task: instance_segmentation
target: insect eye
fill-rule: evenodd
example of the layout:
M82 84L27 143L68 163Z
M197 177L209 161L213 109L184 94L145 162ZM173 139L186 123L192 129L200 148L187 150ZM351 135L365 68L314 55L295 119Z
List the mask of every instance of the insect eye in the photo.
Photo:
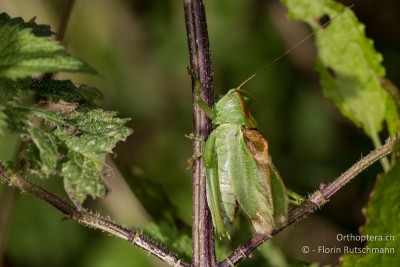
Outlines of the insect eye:
M330 24L332 20L329 16L330 15L325 14L319 18L318 22L322 29L323 28L327 28Z

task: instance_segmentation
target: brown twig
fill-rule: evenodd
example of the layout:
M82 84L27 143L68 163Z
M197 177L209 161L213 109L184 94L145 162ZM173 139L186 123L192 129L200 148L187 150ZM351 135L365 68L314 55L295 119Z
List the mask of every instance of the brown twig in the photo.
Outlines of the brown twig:
M369 154L361 159L341 175L328 185L324 186L311 195L305 203L294 210L289 214L283 226L267 234L258 234L256 235L244 244L239 246L232 254L219 264L219 267L229 267L238 263L249 256L253 250L272 237L294 223L300 221L330 200L332 196L360 173L372 164L391 153L393 151L396 144L399 140L398 136L387 140L385 144L369 153Z
M213 77L205 12L203 0L184 0L184 6L185 20L190 59L190 71L192 79L193 127L193 133L197 138L193 142L192 150L194 155L201 153L201 144L199 139L206 140L212 129L212 124L210 120L196 103L195 99L196 93L200 93L200 96L210 107L213 102ZM214 245L214 236L210 213L206 201L206 179L204 169L204 163L202 158L197 158L193 164L192 176L193 178L193 213L192 217L193 223L192 235L193 249L193 267L208 266L212 267L217 265L215 256Z
M69 204L55 195L27 181L15 173L10 171L0 162L0 176L6 180L10 186L16 187L21 190L29 193L43 200L57 209L67 216L68 218L88 227L102 230L112 235L127 241L133 245L137 246L154 255L171 266L176 267L188 267L192 265L183 261L174 254L155 241L137 231L131 230L124 227L104 218L97 214L84 210L77 210L77 208Z

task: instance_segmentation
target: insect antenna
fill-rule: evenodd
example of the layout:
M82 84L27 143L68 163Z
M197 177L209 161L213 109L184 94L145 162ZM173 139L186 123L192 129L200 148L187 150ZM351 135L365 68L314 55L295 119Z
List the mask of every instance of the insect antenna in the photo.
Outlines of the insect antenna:
M307 36L292 47L287 50L282 54L276 58L272 61L260 68L253 74L245 80L237 87L236 86L236 90L241 90L242 87L250 81L256 76L263 71L284 57L289 54L294 50L296 49L306 41L312 37L318 32L323 29L331 23L349 9L353 8L355 4L353 4L348 7L349 8L345 8L335 16L332 18L323 23L319 29L314 31Z

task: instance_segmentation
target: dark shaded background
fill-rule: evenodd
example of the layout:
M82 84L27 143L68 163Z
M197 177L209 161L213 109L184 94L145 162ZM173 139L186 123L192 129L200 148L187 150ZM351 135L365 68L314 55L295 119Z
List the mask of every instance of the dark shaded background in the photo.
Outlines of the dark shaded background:
M120 143L111 157L119 169L109 181L112 191L106 201L89 201L88 205L128 226L144 226L148 220L176 222L182 231L191 220L191 173L186 168L191 152L191 142L183 136L191 132L191 82L187 72L188 60L182 1L166 0L77 0L66 34L65 44L71 53L85 60L100 72L101 76L61 75L56 77L97 86L106 95L102 105L109 110L118 110L123 117L131 117L130 127L135 130L125 143ZM244 87L256 98L250 107L261 131L269 141L271 154L288 187L304 196L310 193L321 183L327 183L372 149L372 143L362 132L345 119L331 103L324 98L314 68L315 48L310 38L297 49L262 72ZM5 266L162 266L159 261L122 241L80 226L69 221L61 222L62 216L50 207L26 194L17 194L5 250ZM288 21L283 8L278 1L248 0L219 0L206 2L216 93L216 97L237 86L258 69L271 62L310 33L304 24ZM367 201L377 173L382 169L377 163L340 192L320 211L274 239L288 258L336 264L339 255L325 254L302 254L301 246L344 246L343 242L336 242L336 234L356 233L364 221L361 209ZM357 1L353 10L366 25L367 35L373 39L376 47L383 55L389 79L399 85L400 39L397 27L400 23L400 2L387 0L378 1ZM38 23L50 24L56 32L66 1L56 0L9 0L0 2L0 12L6 11L12 17L21 16L27 21L36 15ZM242 266L270 266L262 263L266 257L272 266L285 266L280 253L267 244ZM252 229L244 219L233 228L231 246L250 237ZM13 158L17 145L15 137L7 135L0 144L0 156L4 159ZM37 181L37 183L61 194L60 181ZM9 189L2 183L0 194Z

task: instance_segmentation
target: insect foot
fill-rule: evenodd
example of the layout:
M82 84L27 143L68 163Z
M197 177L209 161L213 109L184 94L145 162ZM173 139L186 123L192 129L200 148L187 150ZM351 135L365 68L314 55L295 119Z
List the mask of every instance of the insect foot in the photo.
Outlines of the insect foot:
M193 155L187 160L188 164L188 167L185 169L189 170L193 167L194 161L198 159L199 158L201 158L202 154L203 153L198 153Z
M190 134L185 134L185 137L189 139L189 140L196 141L204 141L204 138L199 136L197 136L193 133L188 133Z

